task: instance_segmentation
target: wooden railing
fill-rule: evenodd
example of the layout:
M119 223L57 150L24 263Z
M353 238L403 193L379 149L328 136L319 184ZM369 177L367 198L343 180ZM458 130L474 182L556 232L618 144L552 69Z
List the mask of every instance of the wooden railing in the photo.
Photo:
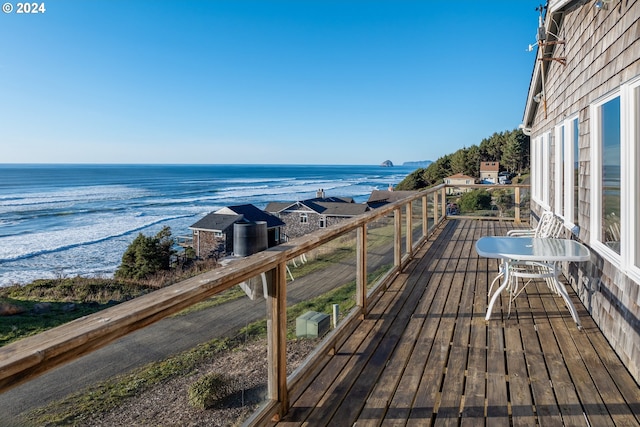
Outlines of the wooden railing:
M289 393L306 380L307 369L350 331L354 319L367 314L367 306L412 257L414 252L446 217L446 185L440 185L357 217L237 261L228 266L211 271L36 335L18 341L0 348L0 393L29 380L55 367L79 358L121 337L169 316L258 275L264 274L267 279L268 373L268 403L247 422L251 424L261 424L284 414L288 410ZM286 327L287 323L286 296L286 270L287 262L352 231L356 231L356 308L323 341L303 366L287 378L286 371ZM367 292L367 227L371 222L390 216L394 217L394 266ZM413 206L419 203L422 223L415 226L422 229L421 236L414 242ZM493 186L515 188L515 204L519 206L520 186ZM521 221L517 212L514 221Z

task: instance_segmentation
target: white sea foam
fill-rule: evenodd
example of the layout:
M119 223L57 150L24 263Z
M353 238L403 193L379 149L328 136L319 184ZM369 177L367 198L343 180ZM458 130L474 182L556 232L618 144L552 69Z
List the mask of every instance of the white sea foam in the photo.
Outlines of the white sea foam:
M24 211L48 209L62 209L74 206L78 203L104 202L113 201L121 201L148 196L152 193L146 190L133 188L126 186L93 186L89 187L82 187L70 188L62 190L56 190L48 192L26 193L22 195L10 195L0 196L0 213L7 213L20 209Z
M178 217L139 215L117 216L102 215L95 218L93 223L75 226L71 225L63 229L43 231L0 238L0 262L17 260L47 253L56 252L73 247L95 243L131 233L161 222Z

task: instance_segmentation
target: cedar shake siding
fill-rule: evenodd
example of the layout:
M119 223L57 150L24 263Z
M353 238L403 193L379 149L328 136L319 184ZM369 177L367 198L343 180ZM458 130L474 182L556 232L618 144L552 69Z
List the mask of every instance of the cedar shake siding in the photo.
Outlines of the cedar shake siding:
M640 26L640 0L613 0L604 2L604 7L596 7L596 1L576 1L557 0L549 2L544 21L547 37L546 43L539 44L526 103L522 127L531 139L531 207L535 217L550 209L564 219L567 237L577 239L589 246L592 254L591 262L565 265L564 273L596 323L636 380L640 381L640 205L637 200L640 189Z
M193 247L197 257L202 258L225 256L233 253L234 223L252 223L263 222L267 223L268 247L276 246L282 242L282 228L284 224L280 219L263 211L252 205L238 205L224 208L207 215L190 227L193 233Z
M347 219L364 213L370 209L366 204L354 203L351 198L324 197L295 202L273 202L268 204L265 211L279 218L285 224L282 229L286 239L290 239L302 236L317 230L329 227Z

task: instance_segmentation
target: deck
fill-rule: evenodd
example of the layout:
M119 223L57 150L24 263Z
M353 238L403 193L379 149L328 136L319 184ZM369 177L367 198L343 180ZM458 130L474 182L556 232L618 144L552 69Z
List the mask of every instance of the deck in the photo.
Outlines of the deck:
M506 319L506 299L495 305L492 319L487 323L484 318L488 302L487 287L498 272L498 260L479 257L474 248L475 241L483 235L504 235L511 224L471 220L447 221L420 250L407 268L394 281L371 308L369 314L323 366L304 389L291 397L291 409L277 425L341 426L396 425L424 426L429 425L495 426L508 425L577 425L581 426L640 425L640 389L608 344L573 291L568 289L582 321L583 330L578 330L561 298L552 294L543 282L532 284L516 301L510 318Z

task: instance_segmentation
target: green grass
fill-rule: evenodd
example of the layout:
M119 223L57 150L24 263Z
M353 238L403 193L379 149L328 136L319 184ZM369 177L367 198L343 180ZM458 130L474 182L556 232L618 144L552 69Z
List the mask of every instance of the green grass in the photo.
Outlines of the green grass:
M94 414L105 412L118 407L124 400L147 390L156 385L176 377L194 375L202 364L212 361L221 352L229 350L241 350L242 346L250 341L267 337L267 324L266 319L252 323L243 328L233 337L213 340L165 360L149 364L128 374L122 375L95 385L86 390L80 391L60 401L51 403L26 415L26 422L30 425L72 425L88 418ZM355 306L355 282L353 281L312 300L299 303L287 309L287 339L295 339L295 318L308 311L331 313L333 304L339 304L341 313L346 314ZM388 265L369 275L369 282L376 282L388 269Z
M223 292L205 300L195 304L181 311L172 317L182 316L205 309L212 308L231 301L236 300L245 296L245 292L238 286L235 286Z
M21 313L8 316L0 316L0 347L27 336L33 335L101 310L118 303L146 293L150 289L139 285L118 282L108 279L71 278L67 279L38 280L24 286L13 286L0 288L0 305L13 307L23 311ZM35 305L47 302L48 308L41 312L34 311Z

